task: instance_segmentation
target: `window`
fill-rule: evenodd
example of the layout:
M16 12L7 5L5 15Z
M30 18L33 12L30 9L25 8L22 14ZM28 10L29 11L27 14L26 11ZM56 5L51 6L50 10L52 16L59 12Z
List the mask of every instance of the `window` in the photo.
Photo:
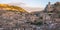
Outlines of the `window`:
M43 19L43 17L38 18L41 19Z

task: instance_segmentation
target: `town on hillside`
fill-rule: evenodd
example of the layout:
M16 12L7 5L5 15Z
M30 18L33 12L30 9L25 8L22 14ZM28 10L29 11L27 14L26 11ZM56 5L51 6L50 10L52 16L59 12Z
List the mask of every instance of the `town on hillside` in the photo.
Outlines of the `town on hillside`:
M49 1L45 8L41 11L29 12L31 13L28 12L24 9L20 7L16 6L9 5L5 4L0 4L0 30L60 30L60 2L55 2L57 3L51 4Z

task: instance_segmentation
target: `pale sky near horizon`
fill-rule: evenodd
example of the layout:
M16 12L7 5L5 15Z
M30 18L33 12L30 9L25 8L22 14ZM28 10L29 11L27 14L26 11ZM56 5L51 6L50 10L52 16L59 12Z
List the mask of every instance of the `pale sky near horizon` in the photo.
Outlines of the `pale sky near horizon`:
M48 2L55 3L56 2L60 2L60 0L0 0L0 3L14 3L15 1L15 3L19 2L23 2L23 3L27 4L32 7L45 7L46 6Z

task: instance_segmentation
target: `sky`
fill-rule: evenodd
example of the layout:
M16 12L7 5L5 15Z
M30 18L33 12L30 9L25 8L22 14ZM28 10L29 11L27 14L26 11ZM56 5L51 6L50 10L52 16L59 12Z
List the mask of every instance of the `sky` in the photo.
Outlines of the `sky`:
M49 3L47 2L55 3L56 2L60 2L60 0L0 0L0 3L14 3L21 2L26 4L32 7L44 7Z

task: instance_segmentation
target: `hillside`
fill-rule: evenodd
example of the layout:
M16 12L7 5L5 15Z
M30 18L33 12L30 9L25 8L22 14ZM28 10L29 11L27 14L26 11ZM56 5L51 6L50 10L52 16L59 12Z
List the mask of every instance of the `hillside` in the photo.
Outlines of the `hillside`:
M53 4L50 4L50 1L45 8L44 10L43 8L43 11L36 11L29 13L22 8L21 8L17 6L13 6L5 4L1 4L0 7L0 29L3 30L60 30L60 2L57 2ZM33 8L33 10L38 10L34 8ZM29 9L28 7L27 9ZM37 9L39 10L39 8ZM32 10L31 8L30 10Z
M24 9L29 12L39 11L43 11L44 9L45 8L35 7L21 7Z
M23 12L28 12L23 9L23 8L16 6L5 4L0 4L0 10L13 10Z

